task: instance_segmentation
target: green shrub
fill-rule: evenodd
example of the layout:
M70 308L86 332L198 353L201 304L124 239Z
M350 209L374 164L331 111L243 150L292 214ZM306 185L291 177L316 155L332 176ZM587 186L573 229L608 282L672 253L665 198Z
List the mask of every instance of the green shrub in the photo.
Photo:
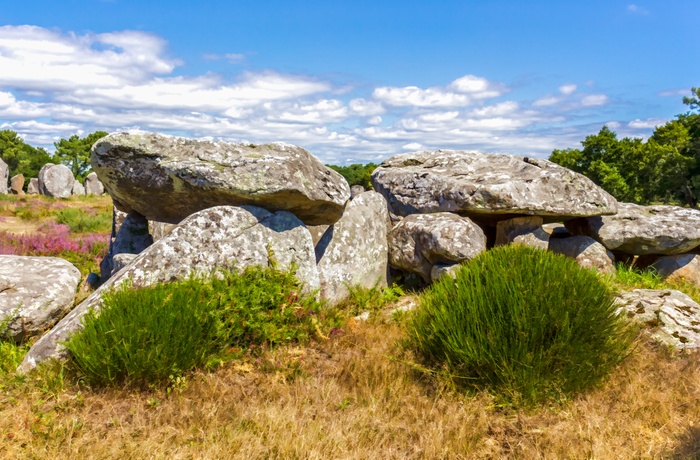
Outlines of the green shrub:
M410 322L410 341L418 352L431 363L445 366L456 381L469 387L489 389L504 402L511 404L529 404L587 389L600 381L626 356L634 334L614 312L612 292L594 271L580 268L574 260L553 253L519 245L512 245L494 249L482 254L459 269L455 279L444 277L427 289L421 297L421 305Z
M72 337L66 346L73 356L73 360L88 382L100 385L117 383L150 384L163 383L192 368L247 352L252 348L268 347L290 342L305 342L315 335L322 335L319 322L325 319L319 312L320 305L311 297L299 294L299 285L291 272L282 272L272 268L248 268L240 274L226 272L209 279L196 278L138 289L123 286L107 294L99 314L88 313L84 320L84 329Z
M85 210L74 208L67 208L56 211L56 223L67 225L72 233L108 233L111 231L112 217L112 213L105 211L94 213L86 212Z

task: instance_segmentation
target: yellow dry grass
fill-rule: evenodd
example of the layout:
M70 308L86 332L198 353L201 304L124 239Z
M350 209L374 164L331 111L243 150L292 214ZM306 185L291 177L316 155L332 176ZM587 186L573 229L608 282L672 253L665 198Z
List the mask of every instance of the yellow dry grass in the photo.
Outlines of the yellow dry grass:
M0 391L0 458L197 459L470 459L474 458L575 459L696 458L700 455L700 355L672 353L644 341L602 388L561 404L526 411L496 407L487 394L467 395L453 391L441 378L420 374L394 356L403 356L396 344L403 334L400 325L371 323L352 325L342 336L304 348L282 348L254 361L230 363L215 372L189 374L185 385L176 384L171 391L94 390L58 385L37 376L9 384Z

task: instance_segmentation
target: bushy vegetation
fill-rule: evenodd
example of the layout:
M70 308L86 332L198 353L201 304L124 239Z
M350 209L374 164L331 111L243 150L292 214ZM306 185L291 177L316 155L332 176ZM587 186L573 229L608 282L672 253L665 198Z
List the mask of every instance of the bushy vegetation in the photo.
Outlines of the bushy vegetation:
M354 164L347 166L325 165L341 174L347 181L350 186L357 185L361 185L367 190L372 190L371 175L377 167L377 165L371 162L366 164Z
M71 232L76 233L103 233L107 234L111 232L112 214L109 210L104 210L97 212L74 208L59 210L56 214L56 222L59 224L64 224L68 226Z
M98 385L125 383L136 384L159 384L192 368L285 343L307 343L312 337L323 337L322 325L333 324L334 318L328 311L322 312L319 305L312 297L300 294L299 285L292 273L270 268L246 268L241 274L226 272L209 279L196 278L138 289L125 285L105 295L103 306L98 314L90 311L84 319L84 329L65 344L73 356L73 360L88 382Z
M415 349L432 364L445 366L457 382L468 387L487 388L507 402L513 404L527 404L584 390L601 381L626 355L633 336L614 312L612 292L595 272L580 268L574 260L553 253L519 245L494 248L472 260L457 271L455 279L444 277L425 291L421 297L421 305L411 321L409 335Z

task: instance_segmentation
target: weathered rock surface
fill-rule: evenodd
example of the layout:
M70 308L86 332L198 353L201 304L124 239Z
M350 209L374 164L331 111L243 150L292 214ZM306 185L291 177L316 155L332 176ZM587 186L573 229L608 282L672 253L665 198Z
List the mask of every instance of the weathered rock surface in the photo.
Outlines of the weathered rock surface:
M351 198L353 198L365 192L365 188L363 186L359 185L355 185L351 186Z
M111 276L112 276L131 263L138 255L129 253L120 253L114 255L112 261L112 271Z
M389 217L386 202L382 195L375 192L365 192L355 197L346 208L340 220L327 229L315 249L321 287L321 296L333 305L347 298L349 294L348 285L369 288L376 286L385 287L387 283L388 261L387 228Z
M575 259L579 265L585 268L592 268L597 270L602 273L611 274L615 272L614 264L615 260L614 254L592 238L585 236L575 236L566 238L552 238L549 242L549 250L566 256Z
M342 176L324 165L307 151L297 146L282 143L254 145L201 141L143 132L109 134L94 144L91 155L92 166L117 206L124 211L135 210L150 220L175 223L200 210L219 205L250 205L262 207L271 211L284 210L291 212L308 225L333 224L339 219L350 196L350 188Z
M81 273L74 265L62 259L53 257L38 257L7 255L0 255L0 323L8 322L6 330L0 334L1 336L13 338L18 341L34 336L50 328L73 307L77 288L81 280Z
M134 211L128 213L122 220L116 209L113 215L113 228L116 229L116 236L111 240L109 250L103 259L100 265L101 275L101 281L104 283L115 271L113 258L119 254L139 254L153 243L153 239L149 232L149 222L141 215Z
M86 194L84 186L77 180L76 180L73 185L72 190L72 195L84 195Z
M619 203L619 210L617 215L572 220L565 223L567 228L572 234L591 236L609 249L635 255L658 254L672 255L687 252L700 245L700 210L671 206L643 206L627 203Z
M7 164L0 158L0 194L8 194L8 187L9 169Z
M461 265L459 264L437 264L432 267L431 272L431 281L435 282L436 281L445 276L451 276L452 278L456 278L456 272Z
M148 221L148 231L152 237L154 242L162 238L171 232L177 225L163 222L152 221Z
M100 180L95 172L90 172L87 176L84 182L85 195L100 195L104 194L104 186Z
M24 195L24 191L23 191L25 180L24 176L21 174L13 176L10 180L10 193L17 195Z
M307 228L311 234L314 247L316 247L330 226L331 225L320 225L316 226L307 226Z
M518 217L505 220L498 222L496 228L496 239L495 244L498 246L513 243L521 244L547 250L549 243L549 234L542 229L543 221L542 217L536 216L526 216L524 217Z
M620 312L624 312L633 321L646 324L652 327L651 335L660 342L681 349L696 349L700 347L700 306L684 293L674 290L657 290L638 289L618 295L616 302Z
M31 178L27 187L27 194L31 195L35 194L39 194L39 187L38 178Z
M40 169L38 178L39 192L40 194L56 198L68 198L71 196L75 179L70 169L64 165L56 165L48 163Z
M189 216L169 234L142 252L127 266L116 274L74 309L32 347L19 368L19 372L27 372L45 359L66 357L66 350L59 344L81 328L81 319L89 309L100 310L103 292L129 280L137 287L177 280L196 274L205 274L223 268L240 269L252 265L268 266L270 250L282 270L296 265L296 276L304 283L307 290L314 290L320 286L310 234L302 222L289 212L281 211L273 214L261 208L220 206L208 209Z
M426 282L431 281L431 274L433 266L437 264L456 264L471 259L486 249L486 238L482 229L469 219L452 213L435 213L433 214L415 214L407 216L390 231L388 236L389 252L389 261L392 266L421 275Z
M372 182L375 190L384 195L394 213L401 215L450 211L461 215L482 219L497 216L537 215L560 220L574 217L613 214L617 211L616 200L606 192L584 176L545 160L515 156L448 150L439 150L435 152L417 152L397 155L384 161L372 174Z
M662 278L677 281L685 281L691 283L700 288L700 255L690 253L671 256L661 256L650 266L657 271Z

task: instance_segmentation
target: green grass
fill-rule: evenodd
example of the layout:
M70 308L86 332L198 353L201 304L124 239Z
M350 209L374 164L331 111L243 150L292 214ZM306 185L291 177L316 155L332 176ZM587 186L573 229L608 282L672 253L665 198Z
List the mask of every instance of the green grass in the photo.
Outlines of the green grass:
M311 297L300 294L300 288L292 273L256 267L246 269L240 274L227 272L209 279L194 278L183 281L137 289L124 286L106 295L99 315L91 312L84 319L84 330L72 337L66 346L73 356L74 364L88 382L95 385L132 384L141 386L166 383L192 368L204 366L286 343L305 343L315 337L324 337L323 330L336 326L339 320L331 310L321 310L322 306Z
M626 356L634 334L614 312L612 292L594 271L580 268L574 260L553 253L519 245L494 248L461 267L454 279L447 276L435 283L422 294L420 305L409 324L409 340L416 351L432 366L445 369L460 386L490 390L505 404L525 405L563 397L590 388L602 380Z
M69 208L59 210L55 212L55 218L57 223L67 225L72 233L108 233L111 231L112 213L105 210L94 213L87 212L84 210L76 208Z
M349 314L356 315L366 311L374 313L380 310L390 303L396 301L405 294L404 290L399 286L395 284L387 287L380 287L378 282L371 288L367 288L357 285L347 285L349 296L339 307L348 310Z

